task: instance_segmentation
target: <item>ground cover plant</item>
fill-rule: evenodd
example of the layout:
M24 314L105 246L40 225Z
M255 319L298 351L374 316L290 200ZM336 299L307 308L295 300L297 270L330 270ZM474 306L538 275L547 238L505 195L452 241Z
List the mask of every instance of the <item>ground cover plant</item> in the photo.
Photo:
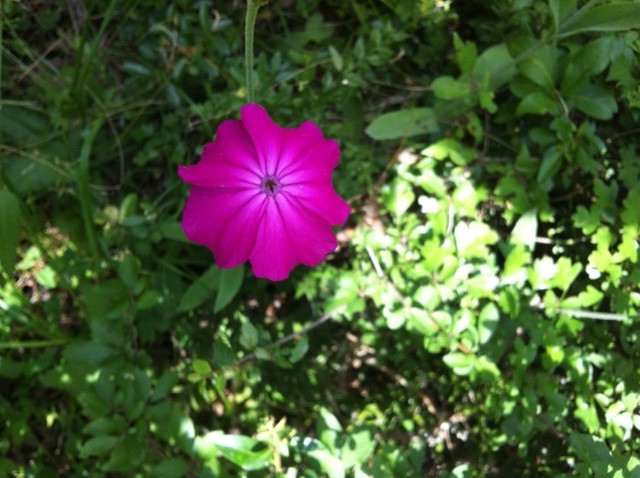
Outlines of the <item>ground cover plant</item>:
M218 269L207 249L187 240L179 223L189 188L178 177L178 165L194 165L224 119L236 119L247 98L243 53L245 2L120 0L14 1L0 3L0 477L397 477L566 476L640 477L640 356L638 235L640 219L640 2L629 0L498 0L491 2L412 0L273 0L259 9L255 34L255 97L278 125L294 127L309 119L340 144L341 156L333 175L334 188L351 208L345 224L334 227L338 245L318 267L295 266L285 281L257 278L247 264Z

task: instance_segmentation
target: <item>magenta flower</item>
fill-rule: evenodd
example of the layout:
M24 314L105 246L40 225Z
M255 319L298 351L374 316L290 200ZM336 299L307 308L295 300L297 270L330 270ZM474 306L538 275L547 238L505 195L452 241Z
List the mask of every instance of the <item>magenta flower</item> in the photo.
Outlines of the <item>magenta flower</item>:
M198 163L191 166L179 166L178 172L183 181L192 185L182 216L182 226L187 238L210 249L218 266L224 268L237 266L248 259L256 276L276 280L286 279L296 263L311 266L319 264L329 252L335 250L337 243L331 226L345 223L350 208L335 191L331 182L331 174L339 159L339 148L334 140L324 138L319 128L312 121L306 121L296 128L282 128L273 122L264 108L254 102L243 106L240 111L241 120L226 120L219 125L214 141L205 145Z

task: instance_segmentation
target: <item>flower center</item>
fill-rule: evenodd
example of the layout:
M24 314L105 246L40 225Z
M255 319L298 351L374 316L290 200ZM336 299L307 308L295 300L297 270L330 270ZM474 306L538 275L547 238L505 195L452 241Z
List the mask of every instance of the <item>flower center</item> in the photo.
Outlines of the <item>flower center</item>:
M273 197L277 194L281 187L281 185L276 177L272 175L263 178L261 182L260 188L261 192Z

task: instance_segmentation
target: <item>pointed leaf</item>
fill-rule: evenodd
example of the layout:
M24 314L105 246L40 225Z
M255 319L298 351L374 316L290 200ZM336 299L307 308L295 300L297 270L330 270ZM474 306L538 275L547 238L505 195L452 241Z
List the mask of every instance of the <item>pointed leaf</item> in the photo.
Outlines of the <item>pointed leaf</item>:
M618 108L614 95L608 90L602 87L591 84L582 89L572 98L576 108L587 115L600 120L610 120Z
M0 266L8 275L12 275L14 270L18 240L18 228L20 212L17 198L5 187L0 190Z
M435 113L431 108L408 108L384 114L375 118L370 124L365 131L367 135L376 140L382 140L397 139L440 131Z
M517 72L513 59L505 43L501 43L493 46L484 51L477 59L473 72L473 75L478 82L482 84L486 81L489 91L495 91L501 86L510 81Z
M521 216L516 223L511 234L510 240L511 244L522 244L526 246L531 250L534 249L537 232L538 223L537 218L537 210L530 210Z
M222 269L220 272L219 285L214 308L214 313L220 311L230 303L239 291L243 281L244 275L244 265L241 265L234 268L228 269Z
M582 10L567 20L564 24L560 26L559 32L560 36L566 36L588 31L607 32L625 31L640 28L640 4L626 1L607 4L594 7L587 10Z
M177 310L181 312L192 310L200 305L213 295L213 293L218 287L220 279L221 270L215 266L212 266L188 288L182 298Z
M570 15L575 11L576 5L576 0L549 0L549 5L553 18L556 31L558 30L561 23Z

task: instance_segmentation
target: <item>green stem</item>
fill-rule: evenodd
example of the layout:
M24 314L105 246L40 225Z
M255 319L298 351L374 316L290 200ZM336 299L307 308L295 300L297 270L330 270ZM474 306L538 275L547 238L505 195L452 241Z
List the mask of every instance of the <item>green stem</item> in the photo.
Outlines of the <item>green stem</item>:
M3 55L1 49L2 45L4 45L3 40L4 18L4 5L0 6L0 79L2 76L2 59ZM2 104L1 100L2 98L1 93L2 95L1 83L0 86L0 109L2 108Z
M22 341L16 341L4 342L0 343L0 349L6 349L29 348L46 348L59 345L63 345L69 342L65 339L53 339L49 340L44 340Z
M104 121L101 117L94 121L85 138L82 146L76 172L76 176L78 184L78 196L87 240L90 252L96 264L97 264L100 258L97 236L94 227L93 216L91 210L91 201L89 189L89 169L90 155L94 140Z
M253 73L253 68L254 52L253 48L254 44L254 33L256 20L258 11L261 5L261 0L247 0L247 8L245 20L245 79L247 91L247 97L249 102L255 102L255 91Z

